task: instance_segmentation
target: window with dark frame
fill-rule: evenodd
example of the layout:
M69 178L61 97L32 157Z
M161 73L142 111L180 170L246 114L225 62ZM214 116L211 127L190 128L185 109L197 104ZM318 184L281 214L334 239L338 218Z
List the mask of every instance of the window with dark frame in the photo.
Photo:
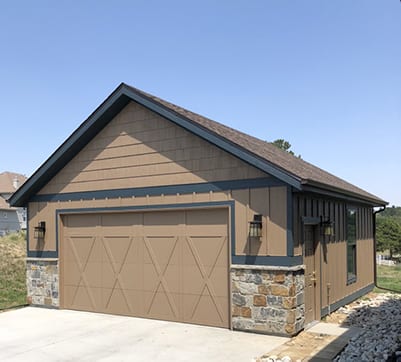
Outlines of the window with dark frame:
M347 269L347 283L351 283L356 281L356 245L357 239L356 230L357 212L356 208L349 207L347 210Z

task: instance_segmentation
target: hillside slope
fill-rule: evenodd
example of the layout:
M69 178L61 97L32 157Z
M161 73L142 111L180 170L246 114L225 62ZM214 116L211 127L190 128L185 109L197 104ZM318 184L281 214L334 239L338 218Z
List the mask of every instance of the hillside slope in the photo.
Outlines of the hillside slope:
M20 233L16 234L11 234L0 238L0 309L26 304L26 264L25 260L26 254L26 248L25 233Z

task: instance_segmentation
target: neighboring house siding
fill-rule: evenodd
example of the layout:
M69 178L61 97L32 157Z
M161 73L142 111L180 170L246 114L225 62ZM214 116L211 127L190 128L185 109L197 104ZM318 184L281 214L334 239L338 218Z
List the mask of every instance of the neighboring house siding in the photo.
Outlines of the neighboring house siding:
M95 190L113 189L194 183L267 177L264 173L236 158L141 106L137 103L131 102L76 156L38 193L46 194Z
M0 235L3 234L3 235L7 233L12 232L19 231L20 229L20 223L17 214L15 210L0 210Z

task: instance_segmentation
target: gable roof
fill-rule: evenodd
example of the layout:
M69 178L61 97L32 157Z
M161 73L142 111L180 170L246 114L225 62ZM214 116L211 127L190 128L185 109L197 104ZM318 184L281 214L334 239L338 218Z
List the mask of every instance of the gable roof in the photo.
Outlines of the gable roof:
M311 164L280 149L272 144L253 137L178 106L135 88L122 83L73 133L42 165L10 199L10 204L14 206L23 206L37 192L93 138L132 100L151 110L178 125L214 144L237 157L301 191L317 192L338 197L343 197L377 206L387 205L385 201Z

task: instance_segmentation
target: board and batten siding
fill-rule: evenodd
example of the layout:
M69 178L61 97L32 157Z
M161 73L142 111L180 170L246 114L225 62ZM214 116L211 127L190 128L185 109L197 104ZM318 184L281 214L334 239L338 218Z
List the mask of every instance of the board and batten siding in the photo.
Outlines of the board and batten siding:
M45 186L40 190L39 194L47 194L128 188L187 184L228 180L235 180L268 177L265 173L249 165L244 162L138 104L132 101L101 131Z
M334 221L334 235L329 237L319 234L322 253L321 258L321 307L324 308L361 289L374 283L374 268L373 211L371 207L362 205L348 204L344 202L335 200L331 200L298 194L293 197L294 219L294 255L302 255L303 251L303 230L302 217L319 217L323 215L328 216L331 221ZM356 224L357 242L357 258L356 262L357 274L356 281L351 283L347 283L347 246L346 215L347 207L354 207L357 211L357 220Z

